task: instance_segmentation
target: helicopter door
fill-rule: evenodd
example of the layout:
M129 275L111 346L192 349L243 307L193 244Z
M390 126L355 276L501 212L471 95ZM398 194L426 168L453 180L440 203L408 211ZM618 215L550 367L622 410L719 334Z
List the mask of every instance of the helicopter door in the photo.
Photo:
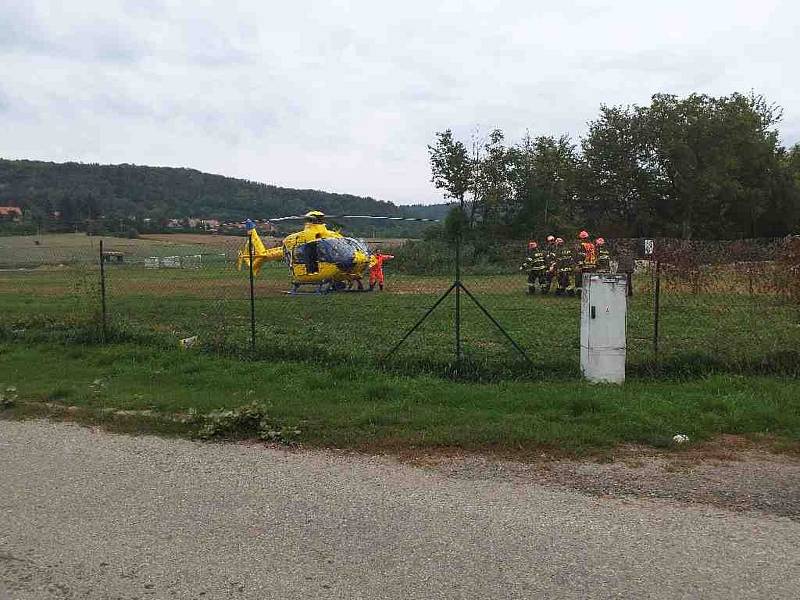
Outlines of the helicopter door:
M316 242L311 242L304 245L306 264L306 270L307 274L317 273L319 269L318 243Z

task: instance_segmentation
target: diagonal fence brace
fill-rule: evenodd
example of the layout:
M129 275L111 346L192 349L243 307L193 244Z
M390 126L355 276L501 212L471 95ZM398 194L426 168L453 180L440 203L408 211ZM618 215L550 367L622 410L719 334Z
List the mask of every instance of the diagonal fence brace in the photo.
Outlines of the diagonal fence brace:
M387 361L394 353L422 324L456 287L460 285L460 282L455 281L434 304L406 333L379 361L383 362Z
M532 362L525 352L515 341L502 326L461 282L457 282L458 285L484 314L497 328L506 338L525 360L529 365L533 366Z

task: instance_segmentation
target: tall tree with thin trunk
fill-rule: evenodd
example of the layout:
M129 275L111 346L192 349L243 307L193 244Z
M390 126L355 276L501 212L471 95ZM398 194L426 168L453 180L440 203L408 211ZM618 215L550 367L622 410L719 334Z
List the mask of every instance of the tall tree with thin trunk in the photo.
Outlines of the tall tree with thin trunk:
M431 180L437 189L442 189L445 197L458 201L462 210L464 209L465 197L468 191L473 188L473 164L466 147L461 141L455 140L451 129L436 133L436 142L428 147L432 176Z

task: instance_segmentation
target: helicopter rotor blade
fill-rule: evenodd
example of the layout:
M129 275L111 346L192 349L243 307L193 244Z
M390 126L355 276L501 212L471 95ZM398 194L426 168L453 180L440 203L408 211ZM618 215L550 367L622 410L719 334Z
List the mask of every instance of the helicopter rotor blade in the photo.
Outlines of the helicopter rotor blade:
M265 219L266 221L273 222L288 220L302 220L306 218L305 216L285 216L283 217L271 218Z
M385 220L400 221L423 222L439 222L438 219L419 218L409 217L375 216L371 215L325 215L323 219L366 219ZM297 215L293 216L288 216L266 219L266 221L273 222L277 222L289 220L305 220L307 217L303 215Z
M361 215L332 215L325 218L356 219L368 219L385 220L402 221L425 222L439 222L439 219L418 218L412 217L401 217L383 216Z

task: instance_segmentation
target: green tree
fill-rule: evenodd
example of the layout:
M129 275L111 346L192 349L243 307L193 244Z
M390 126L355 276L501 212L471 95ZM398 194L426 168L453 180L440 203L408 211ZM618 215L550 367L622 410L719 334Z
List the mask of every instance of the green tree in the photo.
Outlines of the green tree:
M616 235L643 235L649 232L653 217L652 213L658 197L661 184L654 159L653 150L645 133L646 112L635 107L615 107L601 106L599 118L589 124L588 134L581 142L582 155L578 165L576 177L577 195L574 205L576 218L585 226L595 227Z
M782 234L781 227L774 217L782 211L794 212L792 196L780 168L780 147L775 127L781 118L780 110L766 102L762 96L737 94L719 98L694 94L682 99L667 95L656 95L647 111L649 140L655 151L660 173L668 183L666 193L658 206L660 221L670 234L677 234L685 238L698 237L739 237Z
M794 182L800 187L800 143L796 144L782 156L784 167L789 175L793 178Z
M590 123L588 135L582 140L582 154L578 171L577 214L588 224L616 234L719 238L784 235L796 218L798 209L797 186L788 174L776 128L781 116L780 110L760 96L736 94L719 98L694 94L684 98L660 94L653 97L650 105L642 107L601 107L600 118Z
M789 216L790 222L792 228L791 233L798 233L800 230L800 143L794 145L791 149L782 153L781 158L782 171L787 182L786 184L794 200L793 204L794 208L792 215Z
M472 184L472 172L473 166L466 147L461 141L455 140L451 130L447 130L436 133L436 142L428 147L432 176L431 180L435 187L444 191L444 197L456 200L463 206L466 194Z
M564 135L558 138L551 136L539 136L533 139L527 132L521 142L511 149L511 165L510 180L514 195L519 206L519 213L515 229L516 233L525 233L537 237L567 226L571 219L570 213L574 204L577 158L574 145L568 136Z
M493 225L499 225L506 230L512 226L519 212L519 208L515 200L510 183L511 155L505 144L504 133L498 129L493 129L483 146L483 151L476 168L475 198L483 227L491 229Z

